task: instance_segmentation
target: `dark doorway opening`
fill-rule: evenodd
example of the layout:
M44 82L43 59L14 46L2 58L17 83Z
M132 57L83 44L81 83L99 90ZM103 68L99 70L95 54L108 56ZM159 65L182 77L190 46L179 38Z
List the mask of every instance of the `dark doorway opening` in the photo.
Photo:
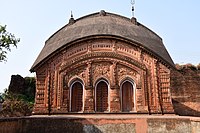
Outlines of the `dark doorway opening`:
M83 105L83 87L81 83L77 82L72 85L72 89L71 92L72 90L71 97L71 111L73 112L77 112L82 111Z
M107 82L101 81L97 84L96 91L96 111L99 112L104 112L108 110L108 85L105 83Z

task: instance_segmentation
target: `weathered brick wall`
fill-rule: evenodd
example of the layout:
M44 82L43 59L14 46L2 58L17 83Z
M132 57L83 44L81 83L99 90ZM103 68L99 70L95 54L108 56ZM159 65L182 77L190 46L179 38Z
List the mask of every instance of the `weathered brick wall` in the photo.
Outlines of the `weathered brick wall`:
M176 114L180 115L199 116L200 116L200 70L198 67L190 65L182 65L184 66L177 65L177 70L173 70L171 73L171 90L174 108Z
M84 118L60 116L61 117L46 117L35 117L13 118L0 118L0 133L64 133L62 132L71 133L127 133L164 133L162 132L169 133L196 133L200 132L200 122L199 118L181 117L168 116L152 117L145 117L145 116L138 118L131 117L127 118Z
M133 89L133 98L129 100L131 106L128 110L129 112L156 114L164 113L165 114L174 112L169 92L170 88L170 71L166 64L164 64L159 60L146 51L137 46L134 45L130 42L119 40L116 38L96 38L92 40L75 43L63 49L49 59L36 69L37 81L35 104L33 114L61 113L74 112L83 112L85 113L98 112L96 108L98 104L97 103L98 96L96 96L97 92L97 86L101 80L107 84L108 96L105 96L107 100L102 104L106 109L101 112L122 112L122 105L127 105L123 97L123 91L122 87L125 82L126 81L130 82ZM83 85L83 95L77 103L80 103L81 109L77 111L72 110L73 106L77 107L78 106L71 102L74 97L72 92L73 84L78 81Z

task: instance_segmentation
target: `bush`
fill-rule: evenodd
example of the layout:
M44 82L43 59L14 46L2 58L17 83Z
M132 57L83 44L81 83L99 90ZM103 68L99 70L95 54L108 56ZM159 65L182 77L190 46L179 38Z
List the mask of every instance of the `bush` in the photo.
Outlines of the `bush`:
M27 98L25 95L21 95L5 93L4 95L3 93L3 96L5 100L3 104L3 108L1 112L0 111L0 116L3 117L14 117L27 116L31 115L33 107L33 102L30 102L26 100Z
M200 62L197 66L197 69L200 70Z

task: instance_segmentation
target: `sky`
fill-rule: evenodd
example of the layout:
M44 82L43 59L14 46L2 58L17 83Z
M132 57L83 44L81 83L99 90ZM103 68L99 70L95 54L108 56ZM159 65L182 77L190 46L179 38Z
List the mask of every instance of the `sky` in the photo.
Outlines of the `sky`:
M16 50L13 46L11 53L10 51L7 56L8 58L7 62L0 63L0 92L3 92L5 88L8 88L10 82L11 76L18 74L24 77L29 76L35 76L35 74L28 72L44 45L46 40L55 32L68 23L72 11L75 19L86 15L104 10L107 12L115 13L130 18L132 17L131 6L131 0L0 0L1 9L0 18L0 25L7 25L7 30L12 33L21 40ZM138 21L158 34L162 38L165 45L174 62L181 64L191 63L195 65L200 64L200 0L194 0L190 1L182 0L135 0L135 12L134 14Z

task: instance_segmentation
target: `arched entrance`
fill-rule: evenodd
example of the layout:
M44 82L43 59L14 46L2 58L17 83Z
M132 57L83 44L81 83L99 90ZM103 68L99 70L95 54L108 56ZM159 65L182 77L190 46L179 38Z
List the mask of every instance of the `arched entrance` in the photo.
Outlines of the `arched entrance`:
M95 108L96 106L96 112L103 112L108 111L108 84L103 80L101 80L101 81L97 83L96 88L96 103Z
M128 112L133 111L134 105L134 92L133 83L128 80L127 80L123 82L121 86L121 108L122 112Z
M72 84L71 89L71 112L77 112L82 111L83 107L83 85L79 82L74 82L74 84Z

